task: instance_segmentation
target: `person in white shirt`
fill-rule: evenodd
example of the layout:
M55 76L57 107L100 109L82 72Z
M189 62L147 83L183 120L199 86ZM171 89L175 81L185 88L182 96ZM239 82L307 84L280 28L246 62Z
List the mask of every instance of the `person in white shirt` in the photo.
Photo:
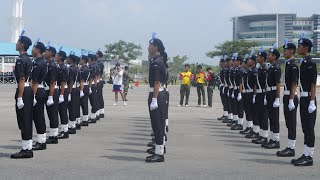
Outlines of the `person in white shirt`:
M125 106L128 104L126 104L122 90L123 76L124 71L120 68L120 64L118 63L117 62L116 67L114 73L113 90L113 91L115 94L115 101L114 106L117 106L118 100L118 94L119 92L121 96L123 101L123 105Z

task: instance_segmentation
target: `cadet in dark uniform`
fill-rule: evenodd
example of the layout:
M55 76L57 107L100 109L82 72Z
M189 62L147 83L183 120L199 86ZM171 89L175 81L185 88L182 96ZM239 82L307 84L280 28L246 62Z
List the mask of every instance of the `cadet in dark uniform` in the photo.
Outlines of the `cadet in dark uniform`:
M169 74L168 69L169 67L167 62L168 60L168 56L166 52L161 52L160 55L161 55L165 65L166 69L166 78L164 86L164 91L166 95L166 105L164 113L165 123L165 127L166 131L164 132L169 132L169 125L168 127L169 122L168 118L169 104L169 92L168 88ZM167 137L165 134L165 139L167 142Z
M75 95L76 95L74 99L77 101L75 103L76 107L75 111L76 113L76 130L80 130L81 128L81 121L80 104L80 80L81 78L79 66L80 61L80 57L76 56L75 55L76 61L77 72L76 87L76 91Z
M28 56L26 52L32 44L30 38L23 36L24 32L22 32L20 37L16 45L16 50L20 54L16 61L15 66L14 73L18 85L15 96L16 102L16 112L18 125L21 132L22 144L22 150L19 152L11 155L11 158L15 159L28 158L33 158L32 145L32 113L34 94L32 89L29 83L30 78L32 69L32 62Z
M231 87L230 78L230 72L232 64L231 59L227 57L225 61L227 62L224 75L224 86L225 84L224 93L228 111L228 118L222 121L222 123L231 123L232 119L233 121L232 107L230 93L231 92L233 91L233 87Z
M77 83L79 78L79 69L77 66L76 61L77 63L77 58L74 54L70 54L68 58L70 63L69 72L69 76L68 89L69 93L68 98L69 104L68 102L69 117L68 130L68 134L76 134L76 123L78 108L80 108L78 103L79 99L80 93L77 89Z
M89 90L89 85L90 71L88 66L87 65L88 60L88 56L82 55L80 61L81 68L80 71L80 100L82 111L82 115L83 113L82 119L81 126L88 126L88 108Z
M160 52L164 52L165 49L161 40L154 38L149 41L149 46L148 50L149 52L149 56L152 57L150 63L149 73L149 77L150 91L148 101L150 117L151 117L151 123L154 131L155 137L155 154L146 158L146 162L164 162L164 143L165 129L164 114L166 103L166 97L163 86L166 80L166 68L164 63L160 55Z
M69 96L68 88L68 84L67 86L68 80L69 72L68 68L64 63L67 57L66 53L60 48L59 51L56 56L55 59L58 65L58 79L57 83L59 87L59 105L60 125L60 132L58 136L58 139L65 139L69 138L68 129L68 94Z
M244 114L243 109L242 95L243 89L243 84L242 79L243 69L241 66L242 58L236 53L234 58L235 60L234 64L235 68L234 73L234 100L236 115L236 120L238 121L231 126L231 130L243 130L243 118Z
M59 122L58 118L59 100L59 90L57 85L58 75L58 68L56 64L55 63L54 58L56 54L56 50L53 46L48 45L44 54L44 57L47 63L48 72L45 78L44 87L46 91L46 95L47 99L46 106L48 117L50 122L50 126L49 137L46 141L47 144L57 144L58 142L58 134L59 128L58 130Z
M223 116L217 119L220 120L224 120L228 118L228 111L226 102L224 94L224 90L225 86L224 81L224 75L226 66L225 59L223 56L220 60L219 67L220 65L220 87L219 85L220 96L221 102L223 106Z
M103 89L105 82L103 79L104 73L104 60L101 58L103 58L103 54L100 50L98 51L97 51L96 55L98 59L97 62L96 62L99 68L98 79L97 93L98 99L98 103L99 107L98 114L99 118L104 118L104 102L103 93Z
M300 93L300 114L302 127L304 135L304 150L303 154L300 158L291 160L295 166L313 166L313 159L315 139L315 135L314 128L316 120L316 113L317 115L316 106L316 92L317 72L316 63L312 59L310 55L311 49L313 46L310 40L305 38L301 38L298 43L299 43L298 48L298 54L303 56L301 62L299 79Z
M248 107L249 106L248 104L251 99L249 101L248 96L249 87L248 82L248 65L247 63L249 56L247 53L244 58L241 71L242 73L242 83L243 87L242 91L242 102L244 111L246 115L246 129L242 131L240 131L241 134L245 134L247 132L249 133L252 129L252 121L249 121L250 117L250 113ZM241 99L241 98L238 97L238 99Z
M267 53L261 48L258 53L257 57L258 69L256 75L256 79L254 87L254 94L255 98L253 100L255 109L254 109L256 113L253 121L254 125L258 126L260 130L259 131L259 137L256 139L252 140L252 143L258 144L262 144L267 143L268 131L269 127L268 126L268 116L266 106L267 105L265 92L266 90L266 81L267 67L265 63L265 62L267 58Z
M98 68L95 61L96 59L96 55L90 54L88 55L89 71L90 69L89 87L89 98L91 107L91 113L89 113L89 118L88 122L91 123L96 123L96 120L100 117L97 117L97 113L99 109L98 99L97 90L97 74L99 73Z
M262 144L262 147L269 149L276 149L280 148L279 137L279 108L280 104L279 100L280 94L280 86L281 70L278 63L276 62L280 56L280 52L276 49L276 45L275 43L274 47L269 50L268 58L267 56L268 61L271 65L267 72L266 95L267 106L268 116L270 124L270 131L271 139L266 143Z
M255 116L255 106L254 104L255 96L253 92L253 89L255 85L256 79L256 75L258 70L256 67L256 58L254 50L253 49L247 62L249 68L248 72L247 81L248 90L247 91L248 101L247 106L248 104L248 113L246 114L247 118L247 124L249 124L249 130L248 128L241 134L246 134L245 138L258 138L259 136L259 128L258 123L254 124L253 124Z
M41 42L37 42L34 46L32 52L32 56L34 57L32 75L32 86L35 97L34 98L33 118L35 125L37 133L37 141L35 145L33 146L33 150L45 150L46 148L46 125L45 121L44 108L46 101L46 92L45 92L43 83L47 73L47 64L45 60L43 58L43 53L44 53L46 49L45 45Z
M296 47L293 43L289 43L286 39L284 47L283 45L284 51L284 56L287 60L286 61L285 72L284 89L283 104L284 114L287 130L288 128L288 142L287 147L283 150L277 152L277 156L282 157L294 157L295 155L296 133L297 117L298 99L296 90L297 90L299 75L299 70L297 65L296 65L294 56L296 52Z

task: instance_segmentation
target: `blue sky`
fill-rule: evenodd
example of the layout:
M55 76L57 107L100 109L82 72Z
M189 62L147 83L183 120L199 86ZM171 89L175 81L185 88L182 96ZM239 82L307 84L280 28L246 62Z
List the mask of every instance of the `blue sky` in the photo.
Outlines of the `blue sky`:
M28 35L33 39L41 38L46 41L49 40L53 43L69 46L94 50L99 48L103 48L104 44L118 41L120 39L127 41L131 41L142 45L143 49L143 55L140 59L147 57L147 45L153 31L157 32L159 37L163 40L166 46L169 56L182 55L187 55L191 62L202 62L211 64L215 64L216 61L206 57L205 52L209 51L217 44L226 40L232 40L232 26L231 17L240 15L266 13L296 13L300 16L311 16L312 14L319 13L320 1L314 0L210 0L98 0L24 0L24 7L23 11L25 26ZM0 42L8 42L10 39L10 25L9 20L12 9L12 0L0 0Z

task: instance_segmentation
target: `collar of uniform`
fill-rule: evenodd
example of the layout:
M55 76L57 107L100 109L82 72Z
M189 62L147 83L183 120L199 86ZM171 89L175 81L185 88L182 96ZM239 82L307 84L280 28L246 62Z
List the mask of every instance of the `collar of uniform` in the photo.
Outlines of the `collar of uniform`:
M41 57L39 57L35 58L35 61L39 61L43 59L42 55Z
M28 56L27 52L20 54L19 57Z

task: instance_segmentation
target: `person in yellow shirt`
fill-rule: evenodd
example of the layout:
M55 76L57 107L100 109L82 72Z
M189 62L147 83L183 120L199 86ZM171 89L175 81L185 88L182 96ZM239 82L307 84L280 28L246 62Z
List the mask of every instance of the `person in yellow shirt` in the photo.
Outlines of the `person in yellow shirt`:
M180 73L180 80L182 81L180 89L180 104L178 105L179 107L183 105L184 97L186 96L185 106L188 107L189 97L190 93L190 89L192 74L189 70L190 67L188 63L187 65L186 63L184 71Z
M206 107L206 101L205 92L204 88L206 80L206 74L203 72L202 67L203 66L199 65L197 67L197 73L195 78L196 78L197 87L198 101L198 106L201 107L201 95L202 97L203 105L202 107Z

